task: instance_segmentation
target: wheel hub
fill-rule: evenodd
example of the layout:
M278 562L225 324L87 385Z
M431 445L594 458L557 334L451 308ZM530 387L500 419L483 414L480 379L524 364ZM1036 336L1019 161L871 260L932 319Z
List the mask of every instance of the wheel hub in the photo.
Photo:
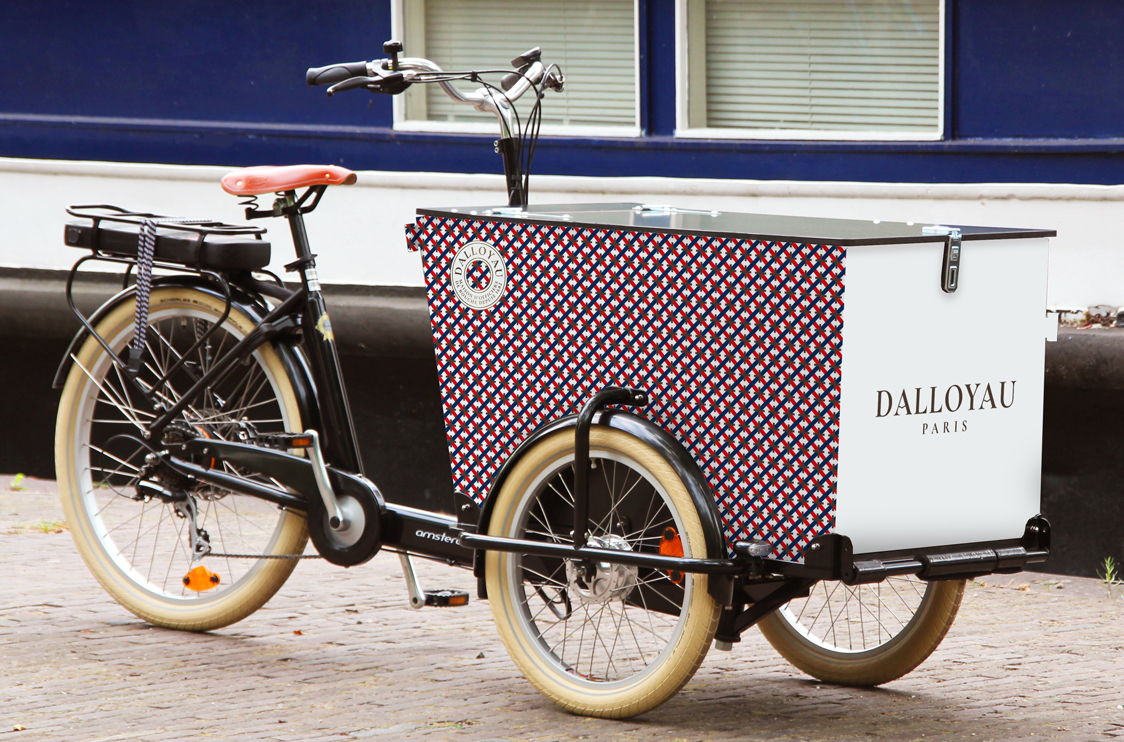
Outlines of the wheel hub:
M582 562L568 559L565 563L569 592L584 604L602 604L612 600L626 600L636 585L638 577L638 568L630 565L601 562ZM633 551L626 539L614 534L609 534L604 536L588 538L588 545L595 548L624 551Z

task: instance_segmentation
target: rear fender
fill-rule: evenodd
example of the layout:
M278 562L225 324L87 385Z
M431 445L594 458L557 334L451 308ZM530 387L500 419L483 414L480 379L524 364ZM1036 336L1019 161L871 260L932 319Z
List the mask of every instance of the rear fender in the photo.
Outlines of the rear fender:
M287 340L273 340L272 345L293 384L304 428L319 428L319 411L316 401L315 391L307 360L295 342ZM209 295L221 301L225 301L225 296L214 288L212 283L200 277L187 275L154 278L151 288L176 287L190 288ZM269 310L262 300L230 284L232 309L238 310L256 323L260 322ZM60 389L65 383L73 364L73 359L91 334L83 325L71 341L55 375L52 388ZM123 290L108 300L88 318L89 325L95 326L106 316L123 303L131 300L135 294L135 286Z

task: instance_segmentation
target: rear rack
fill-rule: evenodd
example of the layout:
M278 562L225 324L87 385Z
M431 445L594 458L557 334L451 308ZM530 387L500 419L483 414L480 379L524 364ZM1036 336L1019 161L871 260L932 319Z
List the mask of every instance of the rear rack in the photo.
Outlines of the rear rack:
M88 318L77 306L73 292L75 278L86 263L105 263L124 267L122 290L129 289L131 278L135 280L138 305L138 324L147 320L148 290L153 285L159 285L167 278L151 276L153 266L167 272L192 274L206 281L225 306L219 319L199 338L184 358L208 340L213 332L225 321L232 308L232 285L282 299L292 296L280 279L266 269L270 261L271 244L262 239L265 228L202 219L188 220L147 212L131 211L108 203L69 206L66 213L89 222L70 222L65 226L64 241L68 246L89 250L72 267L66 282L66 303L84 329L74 338L55 379L55 388L61 386L70 363L86 338L92 338L100 344L138 395L156 405L153 388L158 388L183 364L183 358L176 362L151 389L141 385L125 355L132 359L132 349L111 347L94 329L109 303ZM147 255L142 255L141 243L147 224L153 244ZM274 281L276 285L256 279L254 273L264 274Z
M96 229L102 221L107 221L142 226L148 220L170 220L176 217L151 213L130 211L114 205L104 204L91 204L87 205L73 205L67 208L67 213L73 216L92 219L92 226ZM228 224L218 221L209 221L202 224L185 224L165 223L160 227L191 232L204 235L254 235L258 240L266 232L265 228L243 225Z
M178 218L151 213L131 211L107 204L69 206L66 213L90 222L69 222L65 228L64 241L68 246L91 250L95 257L138 258L141 232L147 227L154 228L154 251L151 257L157 264L223 271L250 271L264 269L271 260L271 244L263 240L266 229L247 225L228 224L215 220Z

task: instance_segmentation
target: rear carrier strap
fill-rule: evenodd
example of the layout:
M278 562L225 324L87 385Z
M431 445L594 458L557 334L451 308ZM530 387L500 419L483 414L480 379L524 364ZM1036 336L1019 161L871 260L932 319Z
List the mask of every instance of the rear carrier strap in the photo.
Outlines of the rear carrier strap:
M154 262L156 243L157 225L165 224L199 225L213 223L209 220L165 218L158 219L144 218L138 236L137 254L135 330L128 358L128 371L135 376L139 371L145 348L150 297L152 271Z

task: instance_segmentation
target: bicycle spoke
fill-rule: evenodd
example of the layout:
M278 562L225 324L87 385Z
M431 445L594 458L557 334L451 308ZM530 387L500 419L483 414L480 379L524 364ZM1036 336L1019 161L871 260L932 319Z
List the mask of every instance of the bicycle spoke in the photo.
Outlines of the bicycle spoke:
M515 578L521 582L517 602L535 635L563 673L574 673L590 682L609 682L631 677L657 661L686 616L687 585L673 583L666 572L604 562L575 563L562 559L537 565L526 555L512 555ZM597 455L593 460L596 470L591 475L591 510L598 514L590 521L589 538L601 539L602 548L657 552L663 527L677 522L664 497L641 472L613 458ZM543 481L538 492L523 508L519 536L555 543L572 543L571 525L560 525L556 514L573 507L572 464L566 463Z
M171 503L133 496L140 477L151 477L155 469L143 468L142 457L150 451L138 442L131 447L115 434L129 427L143 431L156 414L143 409L142 394L167 407L184 403L184 395L238 340L226 325L217 329L197 348L191 348L214 324L193 314L203 310L176 308L171 319L158 308L152 310L137 383L105 352L90 362L74 360L89 390L82 422L89 430L88 439L79 442L80 470L88 482L84 510L109 557L129 575L129 579L159 595L178 600L209 600L237 586L243 577L254 572L259 560L235 560L227 556L194 558L188 532L188 519L177 513ZM171 427L185 436L202 435L220 440L248 441L261 432L286 431L285 411L272 373L254 352L248 365L234 365L194 395ZM209 534L213 554L264 554L275 543L282 519L294 517L268 503L208 485L200 485L188 495L195 499L197 528ZM222 578L216 586L197 593L183 587L181 577L202 561L210 564ZM130 343L131 327L110 342L122 356ZM223 462L222 470L235 476L270 481L259 474L242 471Z
M893 578L882 583L850 587L837 583L816 583L808 598L794 600L781 611L788 621L802 630L814 643L836 651L849 652L867 651L882 645L891 640L904 629L923 601L925 594L920 588L924 583L913 578Z

